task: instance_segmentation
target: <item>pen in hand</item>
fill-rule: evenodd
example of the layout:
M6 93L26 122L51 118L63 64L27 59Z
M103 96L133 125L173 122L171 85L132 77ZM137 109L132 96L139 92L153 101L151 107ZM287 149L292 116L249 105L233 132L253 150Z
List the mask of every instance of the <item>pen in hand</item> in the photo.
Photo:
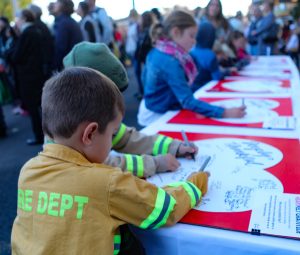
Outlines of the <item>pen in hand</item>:
M184 130L181 131L181 132L184 142L186 146L190 146L193 147L193 146L189 141ZM190 157L191 156L194 161L195 161L195 153L189 153Z
M211 156L209 156L205 159L204 163L203 163L198 171L199 172L205 171L204 170L208 164L211 159Z

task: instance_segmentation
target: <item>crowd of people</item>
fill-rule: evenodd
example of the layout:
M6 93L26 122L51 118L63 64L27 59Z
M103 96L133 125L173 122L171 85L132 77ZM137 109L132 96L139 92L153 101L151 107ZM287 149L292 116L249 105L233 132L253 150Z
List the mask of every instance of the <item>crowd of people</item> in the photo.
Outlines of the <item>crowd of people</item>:
M42 144L44 140L41 122L40 110L42 89L45 82L54 72L62 70L63 66L62 60L76 44L84 40L92 42L103 42L111 47L113 40L113 26L112 21L103 8L95 7L95 0L91 0L79 3L77 12L82 18L78 24L71 16L74 11L74 3L70 0L59 0L49 5L49 13L55 17L55 21L52 27L49 27L41 20L42 12L41 8L32 4L18 13L15 22L15 26L11 27L8 19L4 16L0 17L0 64L1 68L0 73L2 86L8 87L11 95L15 113L29 115L31 121L34 137L27 140L27 144L31 145ZM0 107L0 137L5 137L7 132L2 107Z
M141 99L138 116L139 123L145 127L170 110L186 109L211 118L242 118L246 113L246 106L227 108L212 105L194 98L193 93L210 80L220 80L227 75L232 75L250 62L252 56L276 54L280 52L290 54L297 64L299 43L296 23L289 20L281 32L273 12L273 3L265 1L262 6L255 4L251 5L248 24L240 12L230 20L224 17L220 0L210 0L206 8L191 12L176 7L166 15L162 15L157 8L144 12L140 17L134 9L130 13L126 35L122 33L103 8L95 6L95 0L87 0L79 3L77 11L82 20L78 23L70 15L75 11L72 0L59 0L49 5L49 11L55 18L54 26L50 28L41 21L42 10L34 4L19 12L14 29L5 17L0 17L0 82L9 88L16 111L30 116L34 137L26 141L28 145L44 144L42 153L25 164L21 172L18 187L18 213L12 229L12 254L30 254L34 253L53 254L94 254L100 252L107 254L145 254L142 246L128 228L127 223L146 229L153 229L174 224L199 202L206 192L209 172L194 173L185 180L160 189L142 179L160 172L176 171L179 166L178 157L193 158L199 149L192 143L187 143L162 135L145 135L121 122L126 110L121 92L127 88L129 83L125 66L132 65L139 85L137 99ZM0 136L6 136L6 127L2 110L0 106ZM110 155L111 148L121 154Z

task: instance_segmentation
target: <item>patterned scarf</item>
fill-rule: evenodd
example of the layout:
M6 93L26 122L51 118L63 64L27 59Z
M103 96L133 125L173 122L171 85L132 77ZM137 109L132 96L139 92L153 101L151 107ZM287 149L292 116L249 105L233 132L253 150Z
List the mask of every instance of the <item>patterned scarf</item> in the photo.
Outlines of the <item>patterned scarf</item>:
M178 59L185 72L186 76L187 76L189 85L193 85L192 84L196 77L198 73L197 68L191 56L181 47L173 41L165 39L163 39L157 41L155 47L157 49L160 51L173 56L177 59Z

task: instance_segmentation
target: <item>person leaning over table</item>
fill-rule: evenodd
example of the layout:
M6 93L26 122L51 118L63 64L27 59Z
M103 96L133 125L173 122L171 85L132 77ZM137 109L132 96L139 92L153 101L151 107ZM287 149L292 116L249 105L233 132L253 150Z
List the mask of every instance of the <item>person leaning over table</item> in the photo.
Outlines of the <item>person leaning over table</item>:
M191 49L190 53L197 67L198 74L194 81L192 86L192 90L195 91L203 86L212 80L217 80L215 81L221 80L230 75L232 71L238 70L234 67L221 70L218 61L216 54L213 50L213 47L215 42L216 34L214 26L208 22L202 22L198 27L196 38L196 45Z
M162 25L162 30L161 37L156 41L153 49L148 53L142 77L144 88L144 98L140 105L138 115L138 121L140 125L147 126L156 120L169 110L187 109L201 114L207 117L222 118L242 118L245 114L245 106L230 108L226 108L215 106L200 100L195 99L191 87L198 73L197 68L192 58L188 53L195 43L195 38L197 31L197 27L194 18L189 14L183 11L173 11L164 21ZM153 30L152 34L157 34Z
M153 175L158 172L164 172L168 170L174 171L179 167L179 163L175 157L183 157L189 153L197 153L198 149L195 145L185 146L182 141L161 135L146 135L138 131L132 127L127 127L123 122L117 131L114 135L112 143L112 149L123 154L115 155L109 155L104 163L114 167L118 167L139 177L148 177ZM104 74L114 82L122 92L128 87L128 80L127 73L121 62L115 57L104 43L99 43L81 42L73 47L71 51L63 60L64 67L67 68L76 66L89 67Z
M41 254L45 255L62 254L125 254L144 254L142 246L131 245L127 239L129 233L126 228L126 239L123 230L127 223L132 224L143 229L156 229L160 227L173 225L198 203L207 190L208 173L198 172L191 175L187 181L173 183L161 188L136 177L129 173L124 173L118 168L114 168L103 164L111 148L113 136L118 130L125 111L122 95L115 84L104 75L90 68L74 67L60 72L46 82L42 97L42 109L43 129L46 135L55 140L56 144L46 144L40 154L27 162L21 170L18 183L18 208L12 231L12 254Z

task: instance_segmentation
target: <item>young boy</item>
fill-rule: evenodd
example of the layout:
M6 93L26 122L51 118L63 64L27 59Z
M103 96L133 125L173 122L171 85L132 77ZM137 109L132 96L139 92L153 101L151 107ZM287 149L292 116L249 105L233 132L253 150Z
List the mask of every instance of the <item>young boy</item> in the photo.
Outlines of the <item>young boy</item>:
M216 55L213 51L213 46L215 42L216 35L216 30L212 24L208 22L204 22L199 25L196 37L196 45L191 49L190 53L196 65L198 70L198 74L196 78L192 87L193 91L198 89L212 80L220 80L224 78L230 72L226 73L221 71L218 63Z
M43 127L45 134L57 142L52 144L46 144L43 151L36 157L27 162L21 169L18 186L18 210L12 232L12 254L117 254L121 243L119 229L123 224L129 223L144 229L153 229L174 224L199 202L202 194L206 194L208 174L203 172L194 174L189 177L188 181L171 184L161 189L128 173L124 173L119 169L102 164L107 157L111 147L113 135L119 128L124 112L124 105L122 96L115 84L105 76L91 69L75 67L67 69L56 75L47 81L43 90L42 107Z
M134 128L128 127L122 123L118 131L113 138L113 150L125 154L116 156L110 156L106 159L105 164L120 168L124 171L130 172L136 176L141 177L148 177L153 175L157 172L164 172L168 170L174 171L179 167L179 163L174 156L183 157L191 153L197 153L197 147L193 146L185 146L181 141L160 135L146 135L139 132ZM128 80L127 73L121 62L114 56L106 45L102 43L81 42L73 47L72 51L64 58L63 62L65 68L77 66L85 67L89 67L104 74L114 82L122 92L128 87Z

